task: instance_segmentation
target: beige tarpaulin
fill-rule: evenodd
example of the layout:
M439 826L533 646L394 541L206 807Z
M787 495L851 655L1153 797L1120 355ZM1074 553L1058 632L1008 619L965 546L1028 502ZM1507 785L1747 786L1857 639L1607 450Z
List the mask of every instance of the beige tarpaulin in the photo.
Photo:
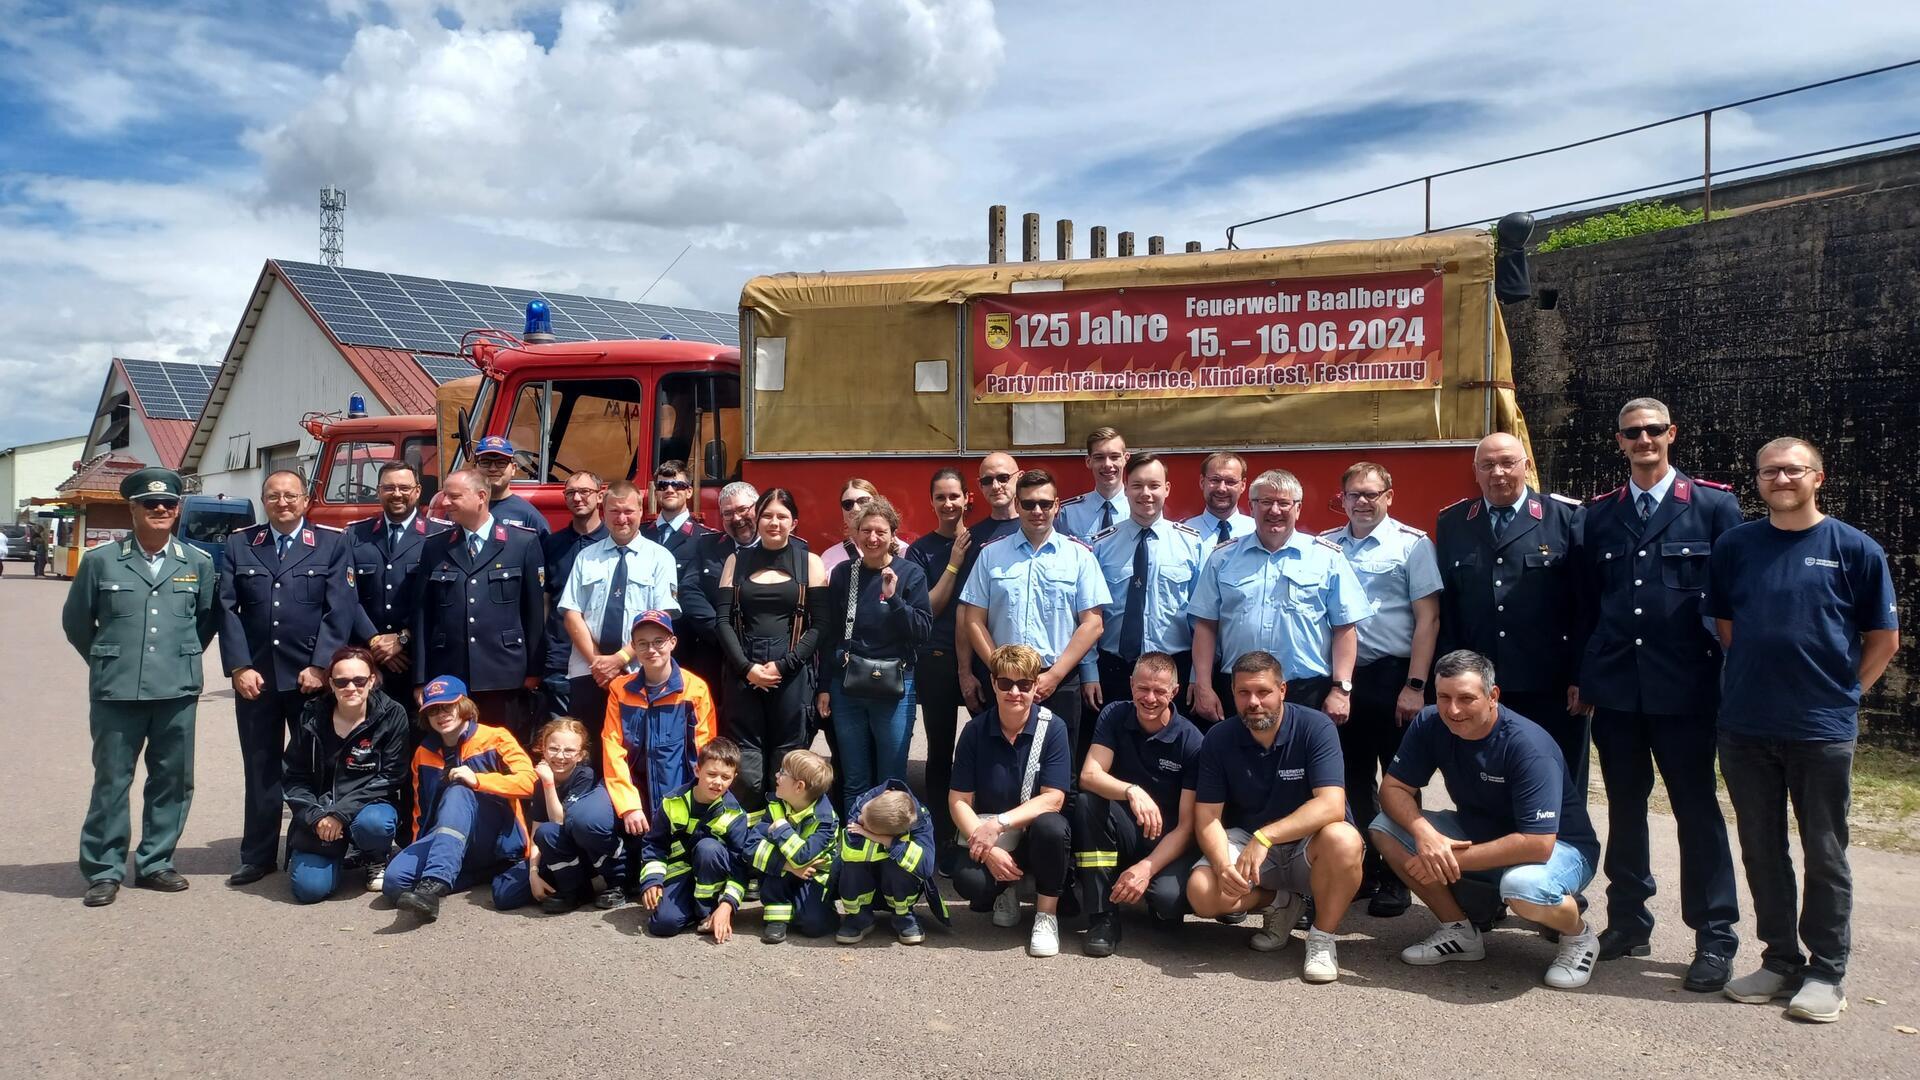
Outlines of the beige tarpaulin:
M1131 444L1146 447L1191 448L1267 445L1388 444L1475 439L1493 429L1525 434L1513 393L1510 353L1497 318L1489 341L1494 244L1485 231L1463 230L1408 238L1112 259L1012 263L884 271L771 275L755 278L742 288L744 378L750 394L750 440L754 455L790 453L950 452L1014 446L1010 404L974 404L965 353L969 297L1012 292L1017 281L1073 290L1335 276L1438 268L1443 275L1442 386L1436 389L1064 403L1063 448L1077 448L1093 428L1109 424L1126 432Z

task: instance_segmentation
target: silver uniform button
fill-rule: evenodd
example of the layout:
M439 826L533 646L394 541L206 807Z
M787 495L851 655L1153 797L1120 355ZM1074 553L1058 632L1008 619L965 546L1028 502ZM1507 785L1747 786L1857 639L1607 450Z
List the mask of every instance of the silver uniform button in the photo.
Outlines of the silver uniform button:
M1642 639L1636 638L1634 642L1636 646L1640 646L1644 643Z
M1644 549L1638 552L1638 557L1645 557L1647 553Z

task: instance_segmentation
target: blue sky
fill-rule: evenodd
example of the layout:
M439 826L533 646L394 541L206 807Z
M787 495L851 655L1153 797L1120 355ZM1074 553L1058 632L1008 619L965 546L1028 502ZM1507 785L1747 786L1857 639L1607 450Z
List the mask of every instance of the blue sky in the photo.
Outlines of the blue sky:
M987 204L1075 219L1082 242L1092 224L1219 245L1227 224L1442 169L1568 140L1787 85L1920 56L1920 26L1909 1L1812 8L1791 2L1619 4L1575 10L1505 6L1066 3L992 5L984 0L572 0L563 4L478 0L72 4L0 0L0 359L0 400L35 403L0 412L0 447L83 430L111 356L217 360L266 257L316 258L318 187L348 187L347 262L390 271L632 298L686 245L692 248L649 298L728 311L747 277L769 271L978 261ZM1698 130L1689 126L1439 183L1435 218L1464 222L1697 170ZM1716 159L1731 165L1920 127L1920 70L1730 114L1715 122ZM1419 193L1410 189L1249 231L1243 244L1417 231Z

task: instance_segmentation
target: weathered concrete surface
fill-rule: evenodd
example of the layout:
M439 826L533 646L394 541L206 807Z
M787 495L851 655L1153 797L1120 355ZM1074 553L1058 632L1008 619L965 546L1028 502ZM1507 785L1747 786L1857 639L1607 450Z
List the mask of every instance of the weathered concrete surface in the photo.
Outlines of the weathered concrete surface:
M1414 970L1394 955L1433 926L1422 908L1394 922L1350 916L1343 927L1341 983L1314 988L1299 981L1300 944L1268 957L1246 948L1252 930L1191 922L1177 947L1132 924L1119 957L1090 961L1070 936L1060 957L1038 962L1020 952L1025 937L970 914L917 950L872 940L852 950L815 942L763 947L752 908L733 944L640 937L638 908L555 917L492 911L471 895L451 899L439 924L420 928L356 892L307 909L290 904L284 874L239 891L221 884L236 860L240 790L230 694L218 680L201 705L196 799L178 862L193 888L176 896L129 890L109 909L83 909L74 849L90 776L82 665L56 630L62 583L0 578L1 753L10 764L0 854L0 1077L400 1077L501 1076L755 1078L775 1076L1160 1077L1912 1077L1920 1040L1892 1029L1920 1022L1920 859L1859 851L1852 1011L1836 1026L1800 1027L1774 1007L1744 1006L1678 989L1690 948L1670 891L1655 901L1662 927L1651 958L1605 964L1585 991L1559 994L1537 983L1553 948L1519 927L1496 931L1486 962ZM1675 875L1671 822L1655 827L1657 870L1665 883Z
M1875 536L1891 556L1904 625L1920 608L1920 364L1920 177L1913 184L1754 212L1711 223L1533 257L1536 292L1555 292L1558 305L1544 311L1536 300L1502 308L1513 343L1516 380L1544 482L1549 489L1586 499L1624 483L1625 465L1612 439L1618 408L1633 396L1652 395L1669 404L1679 429L1674 461L1692 475L1736 485L1749 517L1764 512L1752 485L1752 456L1760 445L1777 435L1800 435L1821 448L1827 466L1822 508ZM1920 742L1920 650L1904 648L1863 712L1872 738L1912 746Z

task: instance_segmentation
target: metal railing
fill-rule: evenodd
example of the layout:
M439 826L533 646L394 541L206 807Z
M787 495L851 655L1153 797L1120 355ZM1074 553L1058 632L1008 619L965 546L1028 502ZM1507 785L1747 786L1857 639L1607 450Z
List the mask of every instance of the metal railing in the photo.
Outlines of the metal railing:
M1695 119L1702 120L1702 174L1549 205L1531 210L1532 214L1632 195L1699 181L1701 185L1703 220L1712 219L1712 189L1713 179L1828 154L1920 138L1920 130L1715 170L1712 158L1712 118L1716 113L1920 65L1918 58L1738 100L1554 146L1444 170L1230 225L1226 230L1227 248L1235 249L1238 230L1417 185L1423 186L1424 212L1423 233L1436 231L1432 221L1433 181L1504 164L1546 156ZM1440 228L1454 228L1491 220L1483 217Z

